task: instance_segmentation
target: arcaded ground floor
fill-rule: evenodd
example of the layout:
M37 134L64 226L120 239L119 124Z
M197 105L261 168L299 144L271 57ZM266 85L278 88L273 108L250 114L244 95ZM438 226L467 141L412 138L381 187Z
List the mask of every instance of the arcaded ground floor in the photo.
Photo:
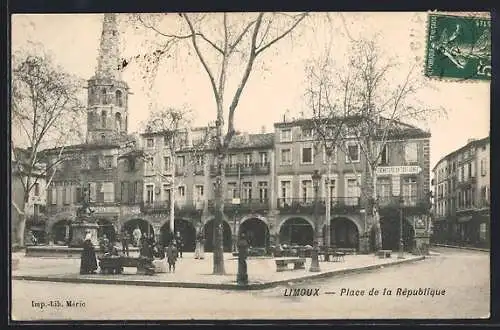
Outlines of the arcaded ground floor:
M360 249L360 239L368 225L363 214L357 214L333 215L327 229L324 217L319 217L317 221L314 216L309 214L247 214L236 216L228 215L222 223L224 252L235 251L235 244L237 236L244 233L252 247L267 248L280 244L304 246L311 245L319 235L320 244L326 246L329 232L329 242L332 247ZM177 235L182 237L185 251L194 251L197 237L202 236L205 240L205 250L212 251L214 244L215 221L213 216L203 216L195 218L181 217L175 218L173 230L167 215L150 216L138 214L133 216L121 217L97 217L97 222L99 226L98 237L105 235L112 241L119 240L121 235L126 231L131 238L135 229L139 228L141 233L154 236L160 243L167 244ZM396 214L381 217L382 243L384 249L397 250L402 236L405 250L411 251L415 245L415 219L410 217L401 217ZM54 218L46 225L26 226L26 231L32 231L37 238L38 244L46 244L50 242L57 245L65 245L72 240L71 221L60 216ZM319 234L315 236L315 230L319 230Z
M447 219L435 222L433 228L433 234L431 237L431 242L436 243L466 246L470 246L482 248L489 248L491 240L490 223L490 216L482 216L480 217L461 218L465 221L459 221L460 218L452 219Z

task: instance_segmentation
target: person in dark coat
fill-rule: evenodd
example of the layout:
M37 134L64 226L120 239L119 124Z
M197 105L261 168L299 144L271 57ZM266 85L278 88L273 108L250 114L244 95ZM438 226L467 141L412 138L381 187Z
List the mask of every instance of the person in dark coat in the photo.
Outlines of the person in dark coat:
M91 234L87 232L85 239L83 243L83 248L81 256L80 274L90 274L95 273L98 267L97 265L97 261L94 247L91 241Z
M122 253L127 256L129 256L129 244L130 238L128 233L125 229L122 233L121 237L122 249Z
M167 249L166 253L167 257L167 261L169 266L169 272L173 270L174 273L175 271L175 265L177 258L177 250L173 242L171 242Z
M237 280L238 284L247 284L248 282L247 264L246 261L248 254L249 245L247 240L246 239L245 234L241 234L241 236L238 242L238 269Z
M150 243L150 241L147 237L143 237L141 240L140 249L140 256L153 260L153 249Z

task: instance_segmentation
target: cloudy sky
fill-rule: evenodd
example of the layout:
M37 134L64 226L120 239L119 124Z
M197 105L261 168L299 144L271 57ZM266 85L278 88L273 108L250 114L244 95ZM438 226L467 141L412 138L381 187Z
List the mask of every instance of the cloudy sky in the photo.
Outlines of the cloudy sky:
M280 121L286 111L292 116L308 111L304 99L305 80L304 69L307 62L316 57L327 48L331 49L335 62L344 66L350 39L375 38L383 51L383 55L399 63L398 69L392 77L395 83L402 80L414 63L423 82L428 78L423 78L427 13L415 13L332 13L328 21L323 14L314 15L296 31L295 37L282 40L259 58L240 101L235 120L236 129L251 132L259 132L264 125L267 131L271 131L275 122ZM132 63L125 71L123 77L129 84L133 93L129 98L129 132L138 131L140 122L146 119L154 104L170 106L189 106L196 113L195 124L202 125L215 119L215 104L206 74L194 54L184 47L178 49L162 65L152 88L143 78L141 67ZM39 45L52 54L56 62L68 71L85 79L89 78L95 73L102 23L102 14L58 14L38 15L14 15L12 19L12 50L28 47L34 43ZM431 167L443 156L463 145L471 138L482 138L489 134L490 83L481 81L468 82L428 81L429 85L417 94L421 102L432 107L442 106L447 109L447 115L422 124L422 128L431 130ZM145 43L150 35L142 33L127 23L126 17L119 17L121 47L124 57L133 56L144 51L150 43ZM175 20L167 21L164 26L167 30L173 26Z

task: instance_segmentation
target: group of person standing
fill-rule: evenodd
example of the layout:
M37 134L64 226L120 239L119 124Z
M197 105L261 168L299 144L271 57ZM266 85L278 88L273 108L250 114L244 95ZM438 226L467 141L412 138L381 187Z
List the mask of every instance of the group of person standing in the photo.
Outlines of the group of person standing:
M142 233L138 226L132 231L132 236L125 230L121 233L118 241L120 241L122 246L122 254L129 257L129 244L139 248L139 257L145 258L153 262L156 258L165 261L166 258L168 265L168 271L175 271L176 262L178 258L182 258L184 243L179 231L166 247L160 241L156 240L152 234ZM97 266L96 252L92 242L90 232L87 232L83 244L83 249L81 257L80 274L87 274L95 273L98 267ZM115 240L111 240L106 234L103 234L99 241L99 246L100 252L104 255L119 255Z

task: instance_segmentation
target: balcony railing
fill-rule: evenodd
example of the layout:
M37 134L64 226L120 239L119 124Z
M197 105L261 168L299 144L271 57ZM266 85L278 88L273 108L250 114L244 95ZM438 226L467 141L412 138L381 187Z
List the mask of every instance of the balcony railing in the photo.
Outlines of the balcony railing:
M239 204L233 204L233 199L225 199L224 202L224 211L228 213L245 212L253 212L264 211L269 210L270 204L268 199L240 199ZM215 210L215 200L208 200L208 207L209 211L214 212Z
M286 214L296 213L301 214L313 214L315 209L315 198L278 198L277 205L281 213ZM359 197L333 197L330 202L332 214L340 214L358 212L361 208ZM326 203L327 199L323 198L318 198L318 209L319 213L324 214L326 207Z
M378 196L378 202L380 207L389 206L399 206L402 200L404 208L405 207L411 207L416 206L420 203L420 198L416 195L412 196L404 196L400 197L392 196Z
M251 163L247 164L241 163L233 164L229 164L225 165L225 176L235 176L242 175L240 176L257 175L266 175L270 173L270 163L268 162L263 163L259 162ZM210 176L217 176L217 167L212 165L210 168Z
M78 209L81 205L81 201L76 201L78 202L70 203L65 203L62 205L56 204L52 204L46 205L46 207L47 213L51 214L59 212L72 212ZM123 204L118 201L92 201L88 203L91 208L100 207L115 207Z
M174 205L174 213L178 215L200 215L204 208L205 202L201 200L197 200L195 201L176 201ZM150 202L146 201L141 203L141 212L148 214L154 213L153 214L161 213L170 214L170 203L169 199L164 201L156 201Z

